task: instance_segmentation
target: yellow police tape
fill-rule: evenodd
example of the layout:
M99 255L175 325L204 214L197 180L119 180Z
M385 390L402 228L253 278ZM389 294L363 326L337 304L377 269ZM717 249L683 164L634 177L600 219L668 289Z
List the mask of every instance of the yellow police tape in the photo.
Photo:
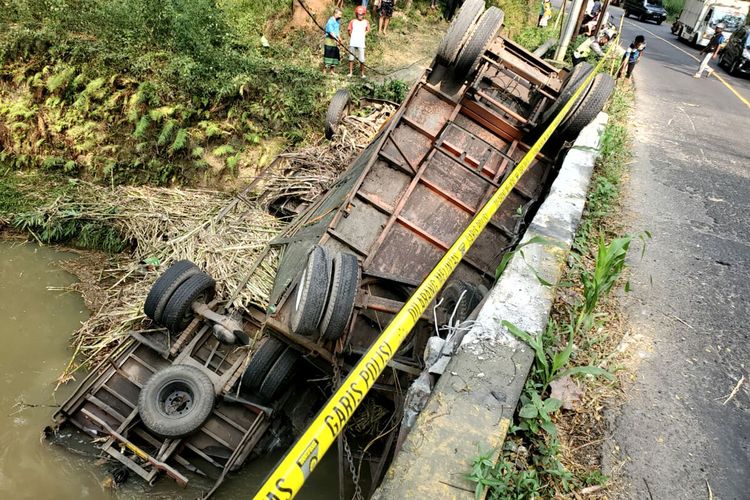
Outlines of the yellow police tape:
M291 499L298 493L306 480L335 440L408 334L495 213L568 112L575 101L593 79L606 58L605 56L583 82L535 143L451 247L349 374L306 430L279 463L256 494L254 499ZM614 42L607 54L611 52Z

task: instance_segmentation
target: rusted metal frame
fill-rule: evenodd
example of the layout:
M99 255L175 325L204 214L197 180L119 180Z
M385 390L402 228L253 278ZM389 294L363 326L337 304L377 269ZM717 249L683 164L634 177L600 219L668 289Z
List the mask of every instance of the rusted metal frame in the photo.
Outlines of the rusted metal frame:
M488 118L485 114L489 112L485 107L475 101L469 100L464 100L462 107L462 114L471 119L491 132L507 141L520 140L522 135L519 130L503 120L497 115L491 117L492 119Z
M201 432L208 436L216 442L229 450L234 450L234 446L232 446L229 442L225 440L208 429L203 424L198 431Z
M370 269L362 272L363 278L368 277L380 279L390 281L409 287L413 288L417 288L421 283L421 281L411 280L402 276L394 275L389 274L380 272Z
M61 413L65 415L70 416L83 401L84 396L90 389L95 388L90 392L95 392L110 379L114 372L111 367L112 357L120 357L124 361L129 353L135 350L139 345L129 337L125 342L121 353L116 356L113 354L104 359L86 376L81 384L55 414Z
M136 408L136 404L128 400L112 388L105 384L100 387L99 391L100 390L104 390L114 397L132 409Z
M155 459L162 461L172 456L179 445L181 444L182 440L180 439L166 439Z
M150 444L155 447L160 447L160 442L146 431L136 426L131 432L132 432L149 443ZM172 457L178 464L187 468L191 467L197 471L201 474L205 476L206 474L202 471L193 465L187 460L178 454L176 454Z
M412 163L407 156L406 156L396 140L393 138L393 134L389 134L388 138L398 152L406 163L411 171L412 175L416 173L417 169ZM414 125L407 117L403 117L403 120L410 126L414 129Z
M416 225L416 224L400 215L396 218L398 222L420 237L442 250L443 252L447 252L451 245L442 240ZM494 274L487 271L467 255L464 255L462 261L482 274L494 277Z
M328 227L332 228L336 227L346 208L351 202L367 176L378 157L378 153L382 148L389 136L401 121L406 109L421 85L415 85L410 91L401 106L391 118L387 124L386 129L381 138L380 142L374 150L374 154L371 154L365 167L357 180L354 184L350 193L343 204L338 208L331 222ZM321 240L321 243L325 242L327 231Z
M404 192L401 196L386 224L376 240L369 249L370 253L361 266L364 269L370 265L384 242L400 213L403 209L411 194L417 186L420 178L423 174L435 153L435 149L432 149L422 161L421 165Z
M187 449L188 449L208 462L215 467L223 470L224 466L215 460L189 441L186 441L184 444Z
M355 307L391 314L395 314L399 312L403 306L404 303L396 300L379 297L370 293L359 292L355 303ZM431 322L433 319L428 312L424 312L420 318Z
M453 197L447 192L443 190L438 186L427 179L421 178L420 182L437 194L469 214L474 215L483 206L484 202L477 207L472 207L466 204L462 200ZM383 213L389 216L393 214L394 208L374 198L363 193L358 193L358 197ZM509 237L507 230L493 221L489 221L489 225ZM490 193L495 186L490 185ZM400 220L406 220L401 217Z
M495 61L485 56L486 61L492 66L496 68L498 72L510 77L519 83L523 80L529 84L523 86L531 92L534 89L543 95L553 100L557 97L553 94L559 94L559 90L556 91L549 83L554 79L552 76L542 73L543 78L528 71L521 65L509 59L504 59L500 62ZM491 78L485 75L484 78L488 79L493 84L492 86L502 90L499 86L495 85Z
M134 461L117 450L111 447L106 450L107 453L137 474L148 483L150 484L155 475L155 471L148 472L142 467Z
M326 231L330 236L349 247L353 250L358 254L367 258L368 252L357 244L347 239L340 233L334 229L330 228Z
M479 141L486 145L488 149L490 149L502 157L504 162L507 160L513 161L510 155L510 149L506 152L477 136L464 127L453 122L449 126L456 128L473 138L473 140ZM437 147L442 150L441 146L447 142L443 138L447 130L448 126L446 126L446 129L442 132L437 144ZM482 173L486 172L493 175L492 181L497 183L497 172L493 173L488 169L482 169ZM460 110L460 105L456 107ZM507 165L505 162L503 165ZM514 140L513 142L518 142Z
M138 382L130 377L130 375L125 372L120 368L122 367L117 367L112 361L110 366L116 371L117 375L118 374L131 383L140 389L142 389L143 385Z
M441 91L430 84L424 83L421 87L450 105L456 105L456 101L452 99L449 95L445 94Z
M535 57L531 59L527 57L527 53L521 48L512 42L503 44L503 56L494 55L500 60L498 61L488 57L486 51L483 57L496 64L501 62L504 67L512 68L512 72L522 77L526 80L533 84L546 87L556 93L559 93L559 87L556 89L549 84L552 80L559 80L562 87L562 83L558 78L558 69L545 63L542 66L537 63L541 60Z
M142 359L137 355L134 352L130 357L139 364L153 373L156 373L158 370Z
M500 185L510 172L511 169L508 168L508 164L512 161L515 166L516 162L512 159L512 155L515 151L519 142L518 140L513 140L510 145L508 149L507 153L503 153L505 157L492 180L499 185Z
M258 432L260 426L263 419L262 414L258 414L257 418L253 422L250 427L244 433L242 438L228 459L222 470L222 472L215 482L211 490L202 498L205 500L212 496L213 494L223 482L227 474L238 461L243 460L241 457L247 449L253 448L265 430Z
M525 125L529 123L527 119L523 117L502 103L498 101L482 90L476 90L474 94L487 101L494 106L498 108L522 124Z
M105 422L95 415L84 408L81 411L83 415L97 423L113 438L122 443L142 459L147 461L157 470L162 471L177 481L182 487L188 483L188 479L172 467L165 463L157 460L153 457L139 448L129 440L113 429ZM122 455L111 447L105 451L114 451L118 454ZM141 457L137 450L146 455ZM152 479L146 479L150 482Z
M505 52L509 52L521 59L530 65L538 68L541 72L558 75L559 69L548 63L543 59L533 55L520 45L513 41L506 38L504 41L504 48Z
M121 422L123 422L128 418L112 407L108 404L93 395L87 395L85 398L86 400L96 406L103 411L112 416Z
M218 411L218 409L215 409L212 413L220 419L227 423L232 427L244 434L249 429L243 428L240 424L233 420L228 416Z
M393 167L402 173L410 177L414 175L414 172L400 164L397 159L386 152L382 150L378 152L378 156L390 164Z
M211 349L204 366L217 372L217 374L221 363L217 366L215 370L210 367L210 364L219 347L219 343L218 339L215 339L215 341L214 345Z
M204 324L201 318L195 317L188 326L179 336L170 349L170 356L175 356L179 353L183 346L191 340L194 335L202 333L200 330L209 328L208 324ZM208 307L214 307L218 301L214 300L208 304Z
M274 331L287 338L293 342L317 354L327 361L331 363L333 362L331 353L310 339L303 336L292 333L281 322L274 318L269 317L266 322Z

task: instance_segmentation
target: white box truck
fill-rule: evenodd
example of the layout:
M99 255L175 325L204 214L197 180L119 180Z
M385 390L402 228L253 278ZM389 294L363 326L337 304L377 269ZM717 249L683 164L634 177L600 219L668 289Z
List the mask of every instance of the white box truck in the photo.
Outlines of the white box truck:
M679 18L672 26L672 33L683 39L695 45L706 46L714 32L714 28L719 22L723 22L725 26L724 32L727 39L731 33L745 24L750 7L750 0L686 0Z

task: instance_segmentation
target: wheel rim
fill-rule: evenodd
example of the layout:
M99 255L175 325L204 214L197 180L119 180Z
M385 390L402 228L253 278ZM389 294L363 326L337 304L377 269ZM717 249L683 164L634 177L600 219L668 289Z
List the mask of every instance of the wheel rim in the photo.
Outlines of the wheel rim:
M165 416L173 418L178 418L188 414L194 408L194 394L192 388L186 383L179 381L169 382L159 393L158 404L159 411Z

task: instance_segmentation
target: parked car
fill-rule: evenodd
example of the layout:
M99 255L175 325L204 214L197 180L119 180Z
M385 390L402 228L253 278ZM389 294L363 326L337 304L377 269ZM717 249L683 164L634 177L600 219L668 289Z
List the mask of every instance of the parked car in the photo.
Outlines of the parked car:
M626 17L633 16L644 22L650 20L655 21L657 25L661 25L667 17L667 13L663 5L662 0L625 0L624 5L624 13Z
M739 74L750 74L750 28L747 25L734 32L727 43L720 56L719 63L727 68L730 74L734 75Z

